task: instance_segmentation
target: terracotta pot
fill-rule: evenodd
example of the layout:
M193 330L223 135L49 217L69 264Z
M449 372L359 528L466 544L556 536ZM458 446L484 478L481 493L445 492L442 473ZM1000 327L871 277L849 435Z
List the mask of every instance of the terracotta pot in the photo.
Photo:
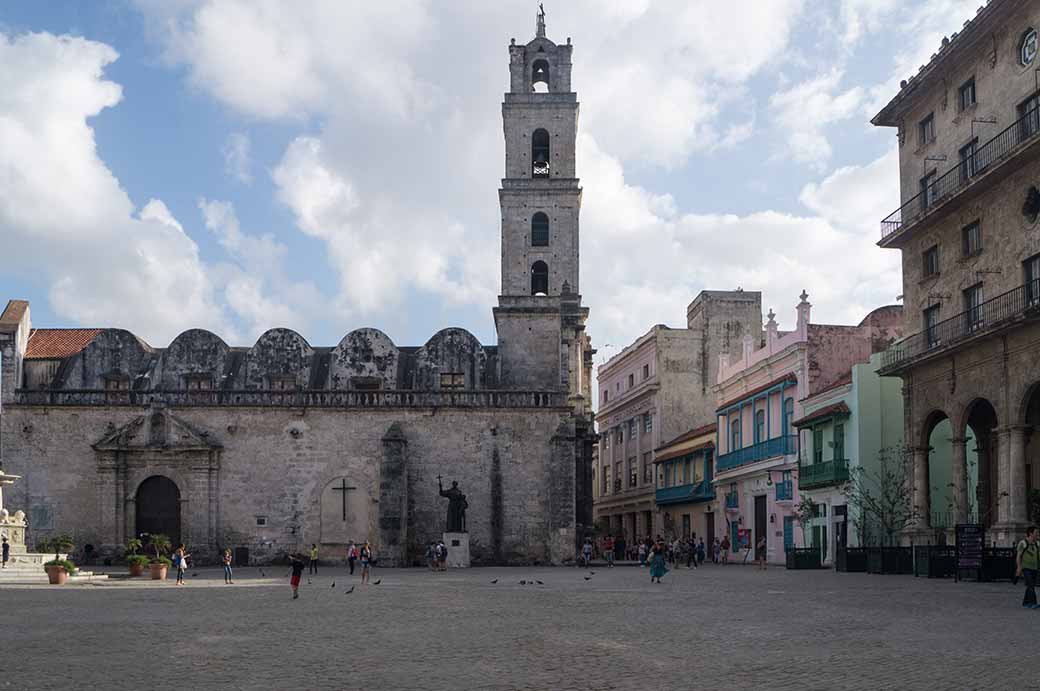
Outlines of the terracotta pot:
M58 585L62 585L66 583L68 579L68 573L64 567L60 565L47 565L45 568L50 584Z
M144 565L138 563L136 564L131 564L129 567L129 572L131 577L138 577L143 576L144 570Z
M165 564L158 563L151 563L149 567L151 578L153 580L166 580L168 568Z

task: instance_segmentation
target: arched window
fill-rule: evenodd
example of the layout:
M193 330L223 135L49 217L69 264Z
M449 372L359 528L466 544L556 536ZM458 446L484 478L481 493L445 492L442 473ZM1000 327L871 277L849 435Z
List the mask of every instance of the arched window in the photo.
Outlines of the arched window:
M550 81L550 71L548 61L544 59L539 59L534 61L532 68L532 75L531 79L532 87L532 91L543 93L548 92ZM542 85L542 87L535 86Z
M549 220L546 214L542 212L538 212L532 217L531 226L531 242L532 246L541 247L549 246Z
M532 177L549 177L550 145L549 133L544 129L540 128L535 130L532 136Z
M548 295L548 267L546 263L542 261L537 261L532 265L531 272L531 291L532 295Z

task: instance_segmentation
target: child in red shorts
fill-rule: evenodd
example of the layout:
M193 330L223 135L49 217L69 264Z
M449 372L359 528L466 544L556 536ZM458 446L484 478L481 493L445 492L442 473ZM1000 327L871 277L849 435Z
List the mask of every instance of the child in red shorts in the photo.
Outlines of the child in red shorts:
M305 565L302 559L299 555L290 555L290 559L291 577L290 582L293 594L293 599L298 599L299 595L298 592L301 578Z

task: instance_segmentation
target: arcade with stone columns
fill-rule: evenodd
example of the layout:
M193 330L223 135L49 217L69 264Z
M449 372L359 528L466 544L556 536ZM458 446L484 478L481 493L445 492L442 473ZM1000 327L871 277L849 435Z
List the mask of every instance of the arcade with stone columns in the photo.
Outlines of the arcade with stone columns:
M231 346L209 330L186 330L165 346L155 346L125 328L33 328L28 302L12 299L0 315L0 431L3 468L23 476L8 498L28 512L30 540L64 532L103 555L118 554L128 538L163 532L200 558L213 560L224 547L248 551L249 563L263 563L318 544L323 559L344 557L349 542L371 540L383 565L420 563L427 541L443 537L446 505L438 493L437 477L458 482L468 501L467 526L472 563L559 563L573 558L584 526L591 524L591 457L595 436L589 399L593 350L584 326L589 312L578 293L578 219L581 195L574 162L578 102L570 87L571 47L548 40L542 15L533 41L508 46L509 88L503 107L507 165L502 185L502 294L493 313L499 343L485 346L463 328L444 328L419 347L399 347L377 328L354 329L333 346L315 346L290 329L272 328L251 345Z

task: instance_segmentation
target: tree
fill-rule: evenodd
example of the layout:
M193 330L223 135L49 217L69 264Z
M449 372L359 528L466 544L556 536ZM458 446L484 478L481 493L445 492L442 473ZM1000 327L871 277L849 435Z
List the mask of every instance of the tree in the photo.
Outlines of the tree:
M55 552L55 557L54 561L61 561L60 553L68 553L75 547L72 538L66 534L60 534L52 538L38 542L35 548L41 551Z
M919 508L913 504L913 473L912 460L905 449L888 448L879 450L876 472L870 472L861 466L850 469L850 478L841 491L848 505L856 510L857 516L853 523L859 529L864 545L873 527L882 533L885 544L892 545L899 533L914 524L920 514Z
M161 562L162 554L170 549L171 545L170 539L165 534L153 534L149 536L149 543L155 553L154 562Z
M127 541L126 548L126 552L130 555L136 555L137 551L141 549L143 545L141 540L136 538L132 538Z
M794 507L794 513L797 520L798 520L803 539L803 547L811 547L806 532L817 512L817 505L809 495L802 493L800 502Z

